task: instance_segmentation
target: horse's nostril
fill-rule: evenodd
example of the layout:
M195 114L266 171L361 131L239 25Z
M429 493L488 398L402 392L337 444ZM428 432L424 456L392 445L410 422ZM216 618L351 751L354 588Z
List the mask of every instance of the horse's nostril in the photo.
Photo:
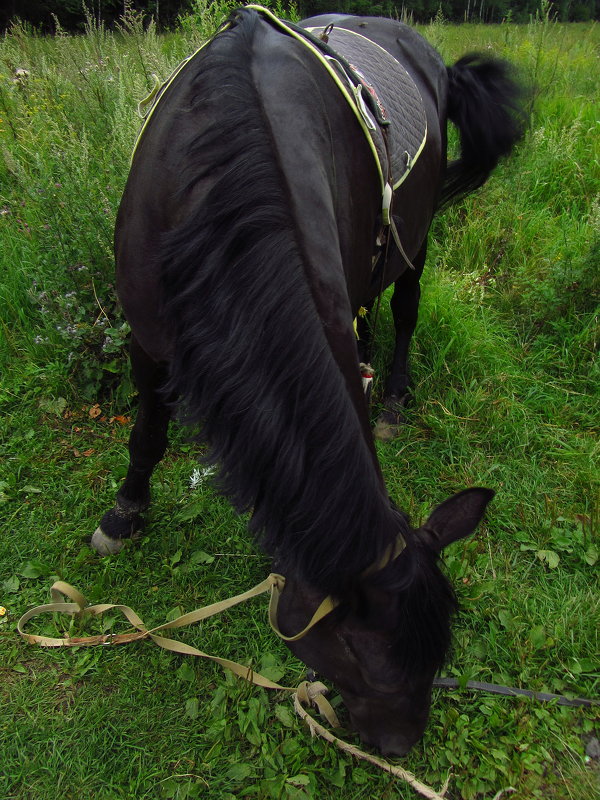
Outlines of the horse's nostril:
M363 745L371 747L379 751L385 758L394 758L403 757L407 755L413 744L407 744L406 741L396 736L367 736L361 732L360 735Z
M384 757L389 758L394 758L403 757L407 755L411 748L411 746L407 746L404 744L395 744L388 746L385 745L378 749L380 749Z

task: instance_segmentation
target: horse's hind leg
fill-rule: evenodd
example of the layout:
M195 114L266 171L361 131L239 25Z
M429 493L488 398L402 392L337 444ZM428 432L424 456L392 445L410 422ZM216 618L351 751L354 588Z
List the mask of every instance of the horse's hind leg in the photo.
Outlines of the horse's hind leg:
M410 343L417 323L420 294L420 280L426 256L426 245L423 246L413 262L415 269L407 269L395 283L391 306L394 322L396 338L392 366L384 390L384 409L378 418L374 433L377 438L384 440L390 440L397 434L399 426L405 421L403 411L412 399L410 373L408 364Z
M91 540L92 547L103 555L116 553L122 548L124 540L134 537L141 530L143 522L141 515L148 507L150 502L150 480L153 470L164 454L167 444L167 430L171 412L160 392L166 378L166 368L150 359L132 335L130 353L133 376L139 392L139 407L136 420L129 439L130 462L126 478L117 495L115 506L104 515Z

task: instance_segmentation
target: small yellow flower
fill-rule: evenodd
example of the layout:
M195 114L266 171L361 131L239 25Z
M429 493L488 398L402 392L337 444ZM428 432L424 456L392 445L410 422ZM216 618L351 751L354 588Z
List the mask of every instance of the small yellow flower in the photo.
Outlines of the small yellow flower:
M3 616L5 616L7 614L7 610L5 607L1 606L0 607L0 617Z

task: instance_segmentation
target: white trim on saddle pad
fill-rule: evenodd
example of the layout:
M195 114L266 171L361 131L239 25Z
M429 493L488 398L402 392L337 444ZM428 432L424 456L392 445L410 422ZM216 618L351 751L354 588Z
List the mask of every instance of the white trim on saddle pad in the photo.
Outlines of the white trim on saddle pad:
M353 87L355 96L354 101L363 115L367 117L367 133L377 154L379 175L390 175L392 188L397 189L406 178L422 152L427 139L427 123L423 101L416 85L404 67L385 49L362 34L335 25L327 34L329 46L343 57L382 110L386 120L387 145L383 138L382 126L376 123L365 107L362 94ZM324 26L306 29L318 37L328 31ZM335 59L326 59L334 65Z

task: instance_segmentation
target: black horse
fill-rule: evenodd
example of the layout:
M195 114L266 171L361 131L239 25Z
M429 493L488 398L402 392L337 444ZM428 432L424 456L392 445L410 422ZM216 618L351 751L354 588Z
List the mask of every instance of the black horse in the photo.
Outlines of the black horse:
M225 27L183 67L163 93L138 143L115 227L118 293L132 330L131 360L141 402L130 440L130 467L113 509L105 514L92 542L101 553L114 552L140 528L141 514L148 506L150 474L164 453L173 401L177 400L187 423L199 423L222 488L239 510L252 510L250 526L287 580L279 608L278 626L285 635L301 630L326 594L339 600L337 608L291 647L300 658L336 684L363 739L386 753L403 754L422 736L428 715L432 681L447 652L455 595L437 563L441 548L473 532L494 492L479 487L462 491L436 508L422 528L414 529L388 496L377 459L361 379L353 321L360 306L371 303L384 284L396 282L393 304L398 343L386 397L393 412L408 390L406 360L408 343L415 325L428 228L439 201L481 185L501 155L508 153L519 136L518 89L504 63L488 57L470 57L447 69L436 52L410 28L392 20L331 16L302 23L322 26L331 22L375 41L401 61L421 92L427 123L427 141L418 160L394 197L394 210L405 257L391 242L383 281L371 272L375 236L380 229L381 187L370 147L353 111L320 61L298 40L255 9L235 11ZM446 120L457 123L463 146L460 160L446 166Z

